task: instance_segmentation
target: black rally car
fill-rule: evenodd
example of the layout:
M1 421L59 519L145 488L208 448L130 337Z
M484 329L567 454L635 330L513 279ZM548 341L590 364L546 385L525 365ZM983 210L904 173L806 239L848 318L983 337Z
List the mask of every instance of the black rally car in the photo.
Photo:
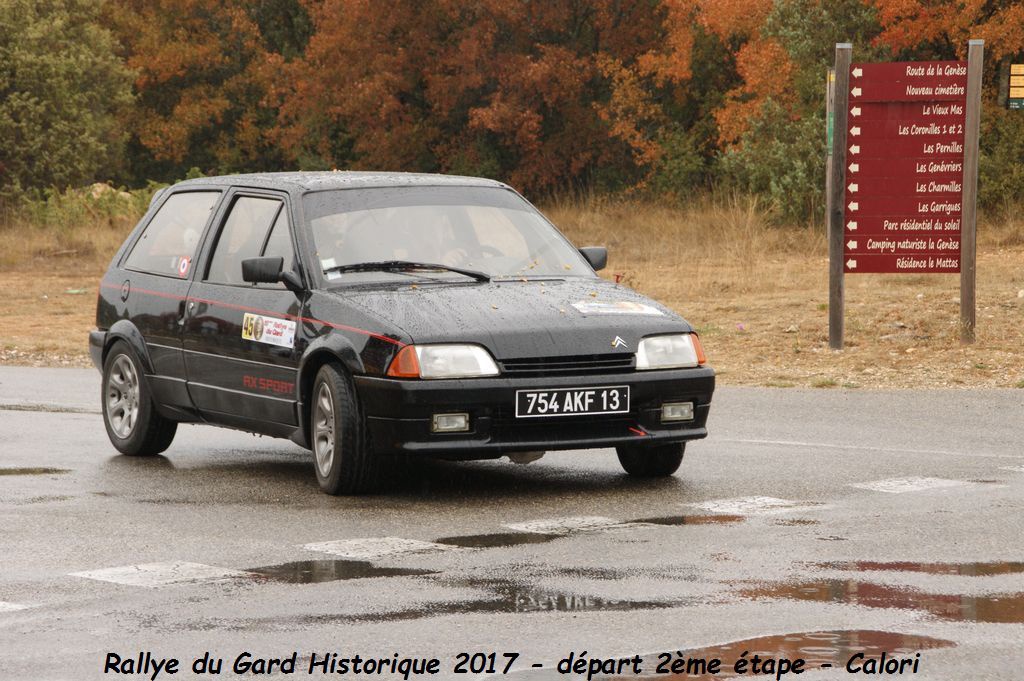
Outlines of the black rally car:
M111 443L125 455L158 454L171 444L178 422L204 422L293 440L314 452L316 474L322 489L331 494L367 492L377 486L390 455L429 455L458 459L512 458L523 462L546 450L615 446L625 471L638 476L669 476L679 467L686 441L703 437L715 380L692 327L668 308L595 274L606 262L605 248L575 248L533 206L505 184L482 179L435 175L331 172L224 176L185 181L157 193L147 213L114 258L100 286L96 330L89 335L91 356L102 372L102 411Z

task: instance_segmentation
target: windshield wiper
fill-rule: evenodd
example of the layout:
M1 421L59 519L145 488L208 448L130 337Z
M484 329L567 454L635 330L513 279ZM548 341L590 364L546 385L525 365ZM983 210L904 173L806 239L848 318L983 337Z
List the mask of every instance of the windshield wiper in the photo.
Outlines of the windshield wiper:
M382 271L431 270L449 271L469 277L482 282L491 282L491 276L479 271L449 266L437 263L425 263L401 260L383 261L368 262L337 265L324 269L324 273L339 272Z

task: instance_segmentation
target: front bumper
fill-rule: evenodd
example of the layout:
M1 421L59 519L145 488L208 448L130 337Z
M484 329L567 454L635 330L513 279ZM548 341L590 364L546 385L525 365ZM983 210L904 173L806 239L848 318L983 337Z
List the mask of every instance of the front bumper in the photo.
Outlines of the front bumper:
M692 369L533 378L490 378L447 380L406 380L366 376L354 377L374 450L385 454L418 453L465 459L496 458L507 452L643 445L669 444L707 437L706 423L715 382L713 369L704 367ZM631 410L628 414L559 416L521 419L515 418L515 394L517 390L630 385ZM441 434L430 432L434 413L470 413L470 431ZM694 420L663 424L660 419L663 402L694 402Z

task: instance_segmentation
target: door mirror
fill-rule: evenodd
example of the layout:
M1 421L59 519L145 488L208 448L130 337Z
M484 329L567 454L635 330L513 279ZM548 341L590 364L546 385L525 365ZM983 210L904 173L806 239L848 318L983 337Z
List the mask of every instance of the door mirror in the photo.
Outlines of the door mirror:
M302 281L296 273L291 271L283 271L283 257L261 257L242 260L242 276L244 281L252 283L283 283L286 288L295 293L301 293L303 289Z
M579 251L595 271L599 271L603 269L607 266L607 248L603 247L592 246L580 248Z
M280 283L281 279L283 264L283 257L261 257L242 260L242 277L245 282L256 283Z

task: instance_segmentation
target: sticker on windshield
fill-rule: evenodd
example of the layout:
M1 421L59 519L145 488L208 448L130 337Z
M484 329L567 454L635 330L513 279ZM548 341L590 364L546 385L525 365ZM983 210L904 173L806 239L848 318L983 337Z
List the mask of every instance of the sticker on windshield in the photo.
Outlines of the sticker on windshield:
M585 315L612 315L629 314L659 316L665 316L662 311L651 305L641 303L625 301L606 302L602 301L580 301L572 304L575 309Z
M295 322L276 318L249 313L245 313L242 326L242 335L243 339L284 347L294 347L294 339L296 326Z

